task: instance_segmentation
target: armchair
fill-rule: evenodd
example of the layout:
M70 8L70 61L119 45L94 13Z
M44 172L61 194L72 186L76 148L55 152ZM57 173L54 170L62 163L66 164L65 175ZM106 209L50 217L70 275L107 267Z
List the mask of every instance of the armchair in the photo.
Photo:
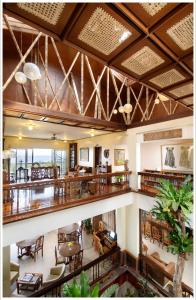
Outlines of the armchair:
M48 275L46 279L43 283L43 287L45 287L50 284L55 282L56 281L60 279L64 276L65 269L65 265L63 264L64 265L52 267L50 270L50 274Z
M19 275L20 268L19 264L18 264L15 262L10 262L10 285L11 285L18 279Z

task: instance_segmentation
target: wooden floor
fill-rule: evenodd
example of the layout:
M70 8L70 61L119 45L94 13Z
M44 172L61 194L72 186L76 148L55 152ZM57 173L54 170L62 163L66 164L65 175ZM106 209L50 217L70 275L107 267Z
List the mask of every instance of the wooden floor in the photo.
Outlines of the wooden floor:
M125 193L130 192L130 188L125 185L103 185L96 193L92 195L88 192L85 192L72 195L68 195L54 194L54 187L46 187L39 189L25 189L14 191L13 201L8 201L3 204L3 224L17 221L52 212L61 210L67 208L84 204Z

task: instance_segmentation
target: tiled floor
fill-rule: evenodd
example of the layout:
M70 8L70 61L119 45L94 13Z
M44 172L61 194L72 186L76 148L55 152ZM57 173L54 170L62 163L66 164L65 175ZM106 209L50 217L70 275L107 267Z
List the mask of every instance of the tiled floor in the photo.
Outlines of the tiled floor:
M162 250L162 247L158 245L159 244L155 241L154 243L152 242L148 239L143 238L143 242L148 248L148 254L152 254L154 252L158 252L160 256L161 260L162 260L168 263L171 262L172 262L176 263L177 257L177 255L173 255L172 253L167 252L165 246ZM185 265L183 277L183 282L187 284L188 286L193 287L193 256L191 253L188 257L188 259L185 263Z
M11 245L10 252L11 256L11 260L20 264L20 273L21 275L25 273L26 272L36 272L43 273L43 280L45 280L49 273L51 267L55 266L55 252L54 254L55 244L57 247L57 230L49 233L44 236L44 255L42 259L41 252L40 252L37 257L36 262L30 257L24 256L20 259L18 259L17 254L17 248L15 244ZM99 256L98 252L95 251L92 245L92 235L87 235L86 232L83 232L83 238L81 242L81 248L85 250L84 251L83 265L85 265ZM13 292L12 296L16 296L17 294L16 290L13 290ZM65 275L69 273L69 269L68 266L67 266Z

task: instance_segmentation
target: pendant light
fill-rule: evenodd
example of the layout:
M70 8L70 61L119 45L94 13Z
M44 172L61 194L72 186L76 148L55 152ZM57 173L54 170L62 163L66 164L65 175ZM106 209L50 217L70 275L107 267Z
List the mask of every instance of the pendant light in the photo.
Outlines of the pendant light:
M129 113L132 111L132 105L128 103L124 105L124 112L128 114Z
M31 63L27 62L29 63L25 63L23 69L24 73L28 79L29 78L31 80L36 80L41 79L41 74L39 69L37 65L33 63Z
M15 75L15 80L20 84L25 84L27 82L27 78L25 74L22 72L16 72Z

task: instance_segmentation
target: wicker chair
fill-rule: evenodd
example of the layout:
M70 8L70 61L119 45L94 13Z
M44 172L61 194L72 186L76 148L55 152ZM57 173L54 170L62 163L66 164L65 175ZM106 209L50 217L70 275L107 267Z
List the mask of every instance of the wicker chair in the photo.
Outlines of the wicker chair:
M63 243L67 242L65 233L60 233L62 232L59 233L58 231L58 250L60 245L61 244L65 244Z
M71 272L77 270L77 269L82 267L83 259L83 250L81 250L74 256L73 260L70 261L69 266L69 271Z
M56 245L55 247L55 265L58 266L56 265L66 263L65 258L59 255L58 256Z

